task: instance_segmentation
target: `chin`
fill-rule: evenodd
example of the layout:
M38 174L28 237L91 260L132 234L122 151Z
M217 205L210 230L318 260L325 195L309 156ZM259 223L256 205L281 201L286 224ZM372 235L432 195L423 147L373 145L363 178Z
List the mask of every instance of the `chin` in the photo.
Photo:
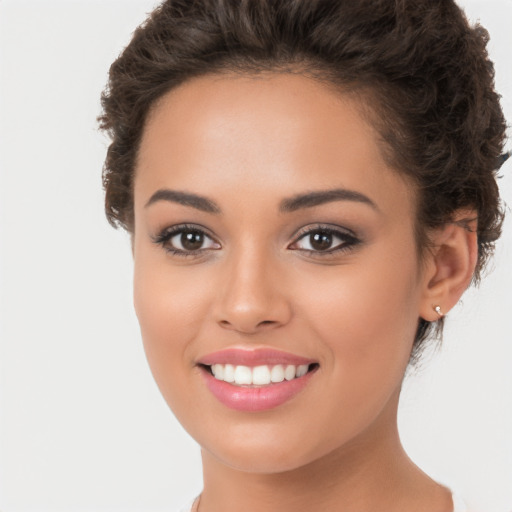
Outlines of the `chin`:
M243 451L238 448L231 449L227 452L219 453L218 448L215 453L207 451L210 455L226 466L238 471L256 474L275 474L284 473L295 470L306 465L312 461L305 457L301 457L299 453L289 454L273 449L265 450L258 449L252 450L248 447L244 447Z
M307 466L335 451L339 444L343 445L343 439L328 439L316 436L307 429L290 434L289 429L271 429L267 424L267 428L260 425L261 429L233 429L228 433L224 432L221 440L218 436L200 439L196 436L196 441L201 445L204 457L211 457L226 466L238 471L259 474L276 474L290 472ZM321 443L313 440L321 438Z

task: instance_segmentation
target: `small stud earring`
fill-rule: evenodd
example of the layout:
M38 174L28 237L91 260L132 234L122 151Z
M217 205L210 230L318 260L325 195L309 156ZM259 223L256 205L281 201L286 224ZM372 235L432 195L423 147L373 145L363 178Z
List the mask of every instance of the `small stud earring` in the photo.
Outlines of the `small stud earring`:
M437 305L433 307L434 310L438 315L440 319L444 317L444 315L442 311L440 306L438 305Z

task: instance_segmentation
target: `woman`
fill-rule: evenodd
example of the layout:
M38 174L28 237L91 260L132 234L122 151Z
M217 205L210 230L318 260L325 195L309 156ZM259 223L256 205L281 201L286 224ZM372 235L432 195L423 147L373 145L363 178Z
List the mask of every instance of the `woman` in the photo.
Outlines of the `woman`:
M204 490L192 507L200 512L318 510L418 512L461 510L449 489L432 480L411 461L400 444L396 418L402 381L407 367L418 358L429 336L440 332L444 318L472 281L476 282L500 232L502 217L495 178L503 148L505 125L486 52L487 34L481 27L471 28L453 1L413 1L260 0L165 1L136 32L129 46L112 66L101 122L112 138L104 173L107 215L111 223L126 228L132 236L135 270L135 306L150 367L163 395L176 416L202 447Z

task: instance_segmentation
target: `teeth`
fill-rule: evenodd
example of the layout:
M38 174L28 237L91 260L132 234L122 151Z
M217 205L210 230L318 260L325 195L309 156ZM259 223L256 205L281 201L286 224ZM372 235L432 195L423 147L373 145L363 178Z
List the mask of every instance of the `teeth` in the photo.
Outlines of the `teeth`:
M296 370L297 370L296 366L292 365L287 365L284 371L284 376L287 381L289 381L295 378L296 374Z
M252 369L252 384L257 385L266 385L270 384L271 380L271 374L268 366L259 366Z
M234 380L235 384L240 385L248 385L252 384L252 372L250 368L245 366L236 366L234 373Z
M220 366L224 366L224 371L223 380L229 383L233 383L235 380L235 367L232 365L228 364L224 365L217 365Z
M270 375L271 382L276 383L282 382L284 379L284 367L281 365L277 365L272 368Z
M241 365L237 366L229 364L215 364L211 366L211 370L215 378L230 383L240 386L247 386L251 385L260 386L268 385L281 382L285 380L289 381L304 376L308 371L310 365L275 365L273 366L263 365L251 368L251 367Z
M305 375L308 371L309 366L307 365L301 365L297 367L296 376L297 377L301 377Z
M211 367L213 375L219 380L224 380L224 366L219 364L215 364Z

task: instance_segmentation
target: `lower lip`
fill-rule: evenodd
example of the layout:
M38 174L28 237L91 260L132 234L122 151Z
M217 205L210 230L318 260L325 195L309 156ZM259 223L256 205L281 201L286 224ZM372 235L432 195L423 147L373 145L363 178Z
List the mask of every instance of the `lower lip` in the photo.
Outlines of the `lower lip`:
M309 371L306 375L291 380L258 387L249 387L237 386L217 379L205 368L201 372L210 391L221 403L230 408L235 410L249 412L256 412L269 410L279 406L287 402L297 395L309 382L316 370Z

